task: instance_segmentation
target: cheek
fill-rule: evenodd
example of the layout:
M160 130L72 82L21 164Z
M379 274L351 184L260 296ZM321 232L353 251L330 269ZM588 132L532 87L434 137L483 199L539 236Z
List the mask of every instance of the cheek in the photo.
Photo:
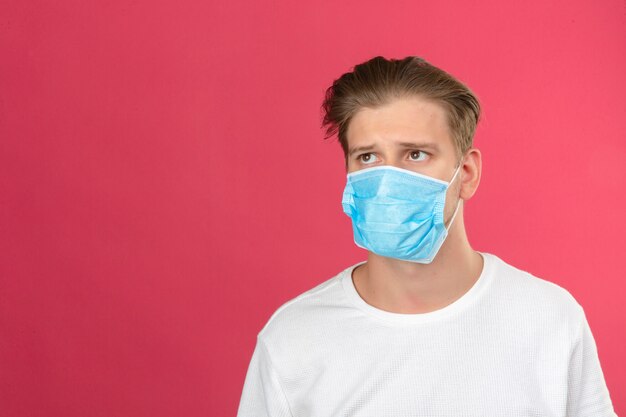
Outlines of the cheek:
M455 179L455 183L450 186L447 191L446 196L445 208L444 209L446 215L451 214L455 209L457 203L458 205L458 200L460 192L460 183L457 183Z

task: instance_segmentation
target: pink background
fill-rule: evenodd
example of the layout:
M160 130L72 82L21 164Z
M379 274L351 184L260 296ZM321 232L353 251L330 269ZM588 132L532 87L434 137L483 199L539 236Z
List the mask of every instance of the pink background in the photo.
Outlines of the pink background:
M626 105L626 7L623 0L505 2L435 1L220 2L216 1L9 1L0 2L0 408L2 416L234 416L257 333L279 305L365 257L365 252L353 246L350 223L339 205L345 179L341 149L335 140L325 142L320 127L320 106L326 86L354 65L379 54L388 57L421 56L464 80L480 97L485 112L474 143L484 152L482 185L466 209L468 232L474 247L567 288L585 308L617 414L626 413L625 306Z

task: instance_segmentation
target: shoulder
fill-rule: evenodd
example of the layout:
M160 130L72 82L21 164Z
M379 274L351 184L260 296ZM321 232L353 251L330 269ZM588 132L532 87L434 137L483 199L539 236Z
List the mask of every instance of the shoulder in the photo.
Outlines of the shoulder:
M274 350L282 350L280 345L290 345L293 350L293 344L305 344L312 341L336 322L342 312L346 310L346 301L341 280L344 275L349 274L354 266L350 266L337 274L305 292L286 302L276 309L258 335L259 339Z
M493 284L495 288L492 292L495 302L508 307L513 313L524 317L528 320L534 319L549 327L566 325L574 330L584 318L584 312L582 307L571 293L565 288L553 282L516 267L494 255L488 254L493 264Z

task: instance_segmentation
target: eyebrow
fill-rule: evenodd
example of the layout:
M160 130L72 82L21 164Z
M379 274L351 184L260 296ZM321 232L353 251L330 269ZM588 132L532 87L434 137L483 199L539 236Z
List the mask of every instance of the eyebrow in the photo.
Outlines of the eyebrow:
M435 151L439 151L439 146L434 143L429 143L425 142L421 143L409 142L400 142L396 145L406 148L429 149ZM365 151L370 151L374 149L376 145L368 145L366 146L361 146L355 147L349 150L349 157L358 152Z

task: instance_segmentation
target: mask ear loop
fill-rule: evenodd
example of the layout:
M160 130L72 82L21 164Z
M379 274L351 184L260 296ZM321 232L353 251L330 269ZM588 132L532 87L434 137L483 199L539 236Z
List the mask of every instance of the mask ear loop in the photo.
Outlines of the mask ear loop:
M446 232L448 232L455 218L457 213L460 206L460 203L462 199L459 197L455 210L451 219L446 227ZM448 186L451 185L454 180L459 172L462 165L460 163L458 167L448 185Z
M449 181L448 186L451 185L454 180L460 171L460 169L462 165L460 163L459 165L455 171L455 172L451 180Z
M446 232L448 232L455 218L457 213L460 206L461 199L459 198L454 212L452 217L450 221L446 227Z

